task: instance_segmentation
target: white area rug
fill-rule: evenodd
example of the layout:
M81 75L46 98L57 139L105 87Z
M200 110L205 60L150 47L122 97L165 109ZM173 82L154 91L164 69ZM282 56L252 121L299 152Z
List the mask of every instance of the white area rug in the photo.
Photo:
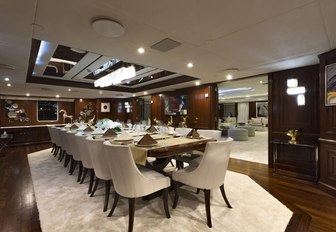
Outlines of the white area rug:
M268 164L268 131L256 131L255 136L256 137L249 137L249 141L233 141L232 145L231 146L231 150L230 157L233 158L245 160L259 163Z
M196 196L194 189L182 189L177 209L171 209L173 194L171 191L169 201L171 218L167 219L164 213L161 197L147 202L137 198L136 205L134 231L214 231L239 232L243 231L270 232L284 231L293 213L247 176L232 172L228 172L225 182L227 196L233 208L229 209L225 204L219 190L212 193L211 208L213 229L207 228L203 192ZM95 196L91 198L87 195L88 183L80 184L76 182L76 175L70 176L67 171L51 154L49 149L29 154L28 156L42 229L45 232L105 231L127 231L128 225L128 202L125 198L121 198L112 218L106 217L109 211L102 213L103 203L103 188L98 189ZM111 198L109 208L113 202Z

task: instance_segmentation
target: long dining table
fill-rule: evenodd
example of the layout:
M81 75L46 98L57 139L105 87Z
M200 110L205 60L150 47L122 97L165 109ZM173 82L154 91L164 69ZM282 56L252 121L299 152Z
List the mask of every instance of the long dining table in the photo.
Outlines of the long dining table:
M208 141L215 141L214 139L201 137L200 138L182 137L166 137L162 139L157 137L157 144L150 146L142 146L135 144L131 144L129 145L136 163L140 164L160 172L163 172L163 170L168 164L174 156L182 155L182 154L196 150L200 151L204 151L204 150ZM153 163L146 162L147 157L152 157L157 159ZM155 138L157 136L152 136Z

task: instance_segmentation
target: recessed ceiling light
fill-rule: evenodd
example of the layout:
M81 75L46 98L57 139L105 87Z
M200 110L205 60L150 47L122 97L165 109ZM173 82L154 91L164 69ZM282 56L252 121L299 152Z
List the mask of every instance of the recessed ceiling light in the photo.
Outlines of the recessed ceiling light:
M195 84L197 86L201 85L200 84L200 81L196 81Z
M160 98L162 95L163 94L159 94Z
M188 68L192 68L193 67L193 63L189 62L187 65Z
M6 81L8 81L11 80L7 77L3 79Z
M56 98L59 98L59 95L56 95Z
M145 90L144 95L147 95L147 92Z
M11 87L11 84L9 83L6 85L9 87Z
M84 100L82 99L78 100L81 102Z
M232 74L227 74L226 76L227 80L231 80L233 78Z
M262 80L258 82L261 84L264 82Z
M68 91L70 92L71 90L69 87Z
M118 37L123 35L125 30L123 26L119 23L115 21L110 19L106 19L102 18L103 19L97 19L92 22L92 27L95 32L101 35L108 37Z
M134 97L137 95L133 94L133 98Z
M30 94L28 93L26 93L26 96L30 96Z
M153 79L153 76L151 74L150 78Z
M99 94L102 94L102 91L100 91Z
M224 76L225 76L227 80L229 80L233 79L233 78L238 71L238 69L236 68L232 68L224 70Z
M137 51L139 54L143 54L145 51L145 49L141 47L140 46L137 50Z

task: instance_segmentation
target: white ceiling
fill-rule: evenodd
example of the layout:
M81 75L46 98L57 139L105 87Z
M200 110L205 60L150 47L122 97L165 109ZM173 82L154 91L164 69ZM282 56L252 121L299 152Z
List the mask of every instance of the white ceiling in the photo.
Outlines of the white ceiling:
M116 97L121 93L107 92L100 95L98 90L74 89L78 92L67 92L68 88L52 86L41 86L33 84L25 84L32 38L49 41L71 47L82 49L109 57L119 58L125 61L201 78L201 83L225 81L223 70L230 68L239 68L236 78L244 77L319 63L317 55L336 47L336 0L243 0L181 1L176 0L166 1L149 0L145 1L115 0L24 0L1 0L0 5L0 64L15 65L15 70L0 67L0 95L24 95L27 91L36 96L53 96L57 93L64 97ZM96 34L91 27L92 20L101 17L117 20L125 27L125 34L117 38L109 38ZM182 43L182 45L167 52L162 52L149 48L155 43L167 37ZM150 93L190 86L195 83L185 83L179 85L147 91ZM146 50L145 54L139 55L135 50L142 45ZM7 75L13 87L6 87L3 80ZM190 61L195 64L191 70L185 66ZM131 94L122 92L123 96L131 96ZM44 92L41 87L51 89Z

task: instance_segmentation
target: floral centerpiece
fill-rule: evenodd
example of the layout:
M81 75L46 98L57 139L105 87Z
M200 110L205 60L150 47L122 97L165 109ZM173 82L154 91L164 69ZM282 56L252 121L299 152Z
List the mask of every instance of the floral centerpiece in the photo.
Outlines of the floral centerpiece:
M107 118L103 118L103 119L98 120L96 126L98 128L102 129L104 131L111 128L112 129L117 132L120 132L122 127L121 123L113 121L112 120Z

